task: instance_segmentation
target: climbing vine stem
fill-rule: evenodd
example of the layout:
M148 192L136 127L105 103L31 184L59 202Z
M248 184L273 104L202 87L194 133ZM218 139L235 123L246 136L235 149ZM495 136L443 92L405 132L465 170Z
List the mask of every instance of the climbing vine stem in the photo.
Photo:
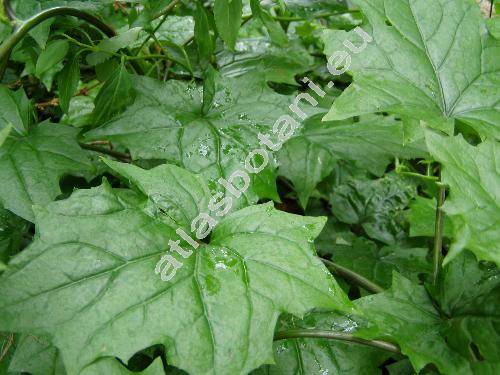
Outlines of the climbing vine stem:
M309 338L326 339L346 341L358 344L377 348L392 352L393 353L401 354L399 347L391 343L378 340L366 340L355 337L351 334L326 330L308 329L294 329L278 332L274 336L275 341L287 339L300 338Z
M10 35L0 46L0 80L3 78L11 53L14 48L29 32L31 30L44 21L53 17L60 16L73 16L86 21L94 26L104 33L107 37L112 37L116 35L115 31L111 27L107 25L98 18L86 12L69 7L55 7L41 12L25 21L19 21L20 25L13 34Z
M446 193L446 187L441 183L437 183L438 189L438 199L436 208L435 229L435 233L433 249L433 285L437 282L441 265L442 251L443 238L444 218L444 212L442 208L445 201Z
M347 268L341 266L329 260L322 258L321 259L323 262L329 269L335 273L361 287L369 292L374 293L380 293L384 291L382 287L371 281L359 274Z

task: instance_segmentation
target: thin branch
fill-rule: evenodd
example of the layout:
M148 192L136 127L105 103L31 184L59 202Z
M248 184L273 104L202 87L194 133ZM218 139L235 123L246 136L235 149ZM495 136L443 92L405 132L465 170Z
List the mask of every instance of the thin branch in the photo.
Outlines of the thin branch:
M92 144L88 144L80 142L79 144L81 148L92 151L98 152L104 154L109 155L124 162L131 162L131 155L127 153L124 153L105 148Z
M444 220L444 212L442 208L445 200L446 194L446 189L444 185L440 183L437 183L438 189L438 199L436 209L435 229L435 233L433 249L433 284L435 285L438 279L441 265L442 251L443 236Z
M418 178L423 180L436 182L440 179L438 177L432 176L424 175L417 173L412 172L402 171L396 169L396 173L402 176L413 177Z
M369 280L363 276L349 269L339 265L329 260L322 258L320 258L327 267L335 273L341 276L368 291L372 293L380 293L384 291L384 288L373 282Z
M161 17L169 13L180 1L181 0L173 0L167 7L153 16L153 20Z
M8 352L14 341L14 334L10 333L8 337L6 343L5 341L2 347L2 350L0 354L0 362L5 358Z
M345 341L367 346L373 347L401 355L401 351L399 347L391 343L378 340L366 340L358 338L350 334L326 330L308 329L293 329L291 330L277 332L274 337L275 341L287 339L300 338L315 338L336 340Z
M4 0L3 2L5 13L5 14L10 21L13 22L17 21L17 18L14 11L13 10L9 0Z

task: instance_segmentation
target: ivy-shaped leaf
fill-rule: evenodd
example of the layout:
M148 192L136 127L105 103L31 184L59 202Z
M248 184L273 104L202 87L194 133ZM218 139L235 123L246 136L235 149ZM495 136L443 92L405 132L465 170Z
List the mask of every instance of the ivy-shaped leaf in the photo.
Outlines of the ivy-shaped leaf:
M429 363L434 363L442 375L471 374L470 366L467 360L447 345L445 338L441 333L441 319L432 302L424 288L411 282L395 272L393 279L393 287L386 292L361 298L357 302L358 307L363 311L368 323L368 327L355 332L358 336L367 339L373 339L377 338L396 342L400 346L402 353L408 356L414 368L417 373Z
M210 109L204 115L202 89L194 85L179 81L169 81L165 83L142 77L134 77L133 82L137 92L137 97L134 103L121 114L99 128L93 130L86 134L88 140L108 140L129 149L133 159L163 159L181 166L193 172L203 174L209 181L211 190L217 190L217 181L221 178L228 180L238 170L245 171L245 159L254 149L267 148L259 143L258 133L271 134L273 125L282 115L288 114L289 97L274 93L261 78L253 76L246 76L235 79L227 79L215 81L215 91ZM260 173L250 175L250 184L240 201L240 205L255 203L260 198L268 198L278 200L275 181L276 177L271 155L268 164ZM236 185L241 183L241 178L235 178Z
M56 348L52 346L49 340L43 336L37 336L30 334L25 334L21 336L16 344L16 348L9 367L9 372L28 373L35 375L66 375L62 359Z
M484 137L490 136L500 139L500 105L498 101L500 94L500 60L498 56L500 45L499 41L489 37L477 4L470 0L354 0L370 22L363 26L366 33L363 42L357 32L329 31L324 36L327 57L339 50L347 50L350 59L338 53L332 62L337 69L350 67L354 75L354 83L341 95L325 118L329 120L338 120L361 114L386 111L421 119L427 119L438 116L459 119L471 124ZM346 40L352 42L357 53L351 53L342 45ZM364 43L368 44L366 49L359 52Z
M21 336L9 366L9 373L29 373L32 375L67 375L59 350L51 344L47 337L28 334ZM139 372L133 372L129 370L115 358L109 357L104 357L86 367L81 373L83 375L129 375L136 374ZM145 375L165 375L161 359L159 357L149 366L143 371L139 373Z
M60 350L68 373L79 373L87 366L103 357L115 356L126 362L135 352L156 344L165 344L168 362L193 374L202 373L232 374L245 373L272 360L272 340L277 319L284 311L300 317L312 308L335 309L352 312L351 304L315 254L313 241L322 229L325 219L296 216L275 210L271 204L248 207L223 218L213 232L208 243L203 243L186 258L181 257L181 251L168 251L169 241L177 241L176 225L191 220L198 209L197 202L204 202L208 188L200 186L200 179L177 167L164 165L148 171L128 165L107 162L143 191L150 194L149 198L128 190L114 190L106 183L96 189L76 191L68 200L54 202L43 208L36 208L37 240L11 262L9 271L0 278L0 329L15 331L43 331L49 333L55 346ZM183 264L170 281L164 282L154 271L167 254ZM188 252L190 245L183 241L179 245Z
M491 264L484 264L478 263L473 254L467 251L461 254L446 266L440 274L439 282L432 292L448 319L443 330L447 336L449 344L466 357L496 363L497 368L500 368L500 349L497 344L500 338L497 328L500 323L500 295L499 270Z
M72 174L77 176L88 177L93 173L93 166L88 157L88 153L80 148L76 140L78 130L67 126L45 122L38 125L26 136L9 137L0 148L0 203L7 209L27 220L33 221L34 217L32 209L32 204L45 204L55 199L61 192L59 185L59 179L66 174Z

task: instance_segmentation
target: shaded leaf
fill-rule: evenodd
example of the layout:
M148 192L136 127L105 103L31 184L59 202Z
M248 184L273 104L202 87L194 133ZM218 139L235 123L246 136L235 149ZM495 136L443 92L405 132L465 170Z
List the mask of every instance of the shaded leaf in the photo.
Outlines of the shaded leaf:
M416 186L409 180L393 174L389 174L377 180L355 180L340 186L332 192L330 200L333 214L341 221L348 224L359 224L370 238L375 239L387 244L394 244L405 237L405 218L403 212L407 207L411 199L416 196Z
M0 262L7 263L10 257L17 253L20 249L23 236L27 233L29 227L27 222L3 208L0 208Z
M357 123L347 121L331 123L320 122L320 116L315 116L305 121L301 132L286 142L278 154L280 165L280 174L291 180L298 194L301 205L306 208L309 198L319 182L330 174L336 162L340 159L353 161L359 166L368 170L377 175L383 174L387 166L395 157L412 158L424 156L425 152L419 144L403 146L403 131L402 124L394 119L376 116Z
M431 273L431 264L426 258L429 249L419 248L406 248L399 246L386 246L379 249L375 243L358 237L351 245L331 245L328 252L334 262L355 272L380 285L385 288L389 288L391 285L393 271L396 271L414 282L419 282L419 274Z
M393 279L392 288L386 292L361 298L356 301L357 305L363 312L368 322L368 326L358 331L355 335L367 339L382 339L394 342L400 346L402 353L408 356L414 368L417 373L429 363L434 363L441 373L446 375L471 374L471 370L469 362L457 352L450 348L441 332L442 321L431 300L423 287L416 285L395 272Z
M500 362L500 349L497 344L500 340L498 329L500 322L500 271L495 266L480 264L470 252L464 252L445 267L440 274L440 280L433 294L440 304L442 310L448 318L443 331L447 338L449 345L473 362L478 359L491 362ZM472 345L477 349L477 355L472 349Z

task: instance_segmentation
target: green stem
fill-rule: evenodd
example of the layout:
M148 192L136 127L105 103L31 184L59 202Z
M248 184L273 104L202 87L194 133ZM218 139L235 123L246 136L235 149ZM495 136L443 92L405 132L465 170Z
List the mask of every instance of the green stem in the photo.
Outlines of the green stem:
M441 265L442 249L443 238L444 218L444 212L442 208L445 200L446 194L446 189L444 185L438 182L438 199L436 209L435 229L435 233L433 249L433 284L435 285L437 282Z
M361 11L357 10L345 10L347 11L335 12L331 12L318 14L311 18L319 19L317 18L326 18L331 16L344 14L351 13L358 13ZM272 18L277 21L289 22L298 21L303 21L307 20L307 18L294 16L277 16L271 15ZM252 13L247 15L243 15L243 20L246 20L252 17Z
M125 162L131 162L131 157L129 154L123 153L117 151L111 150L101 147L95 145L87 144L80 142L79 143L80 147L84 149L97 152L108 155Z
M22 22L19 28L4 41L0 47L0 80L2 79L5 72L10 55L15 46L35 27L47 19L58 16L73 16L88 22L103 32L106 36L111 37L116 35L115 31L98 18L86 12L76 9L68 7L55 7L41 12L27 20Z
M396 173L402 176L413 177L418 178L423 180L433 182L437 182L439 179L437 177L433 176L422 175L422 174L411 172L404 172L396 171Z
M341 266L329 260L322 258L320 258L327 267L334 272L339 275L368 291L372 293L379 293L384 292L384 289L380 286L355 272L347 268Z
M300 338L316 338L337 340L346 341L358 344L382 349L397 354L401 354L399 347L391 343L378 340L366 340L358 338L350 334L326 330L308 329L293 329L291 330L277 332L274 337L275 341L287 339Z
M3 3L5 14L7 17L11 22L15 22L17 19L10 3L10 0L4 0Z
M159 18L168 14L180 1L181 0L173 0L167 7L153 16L152 20Z

